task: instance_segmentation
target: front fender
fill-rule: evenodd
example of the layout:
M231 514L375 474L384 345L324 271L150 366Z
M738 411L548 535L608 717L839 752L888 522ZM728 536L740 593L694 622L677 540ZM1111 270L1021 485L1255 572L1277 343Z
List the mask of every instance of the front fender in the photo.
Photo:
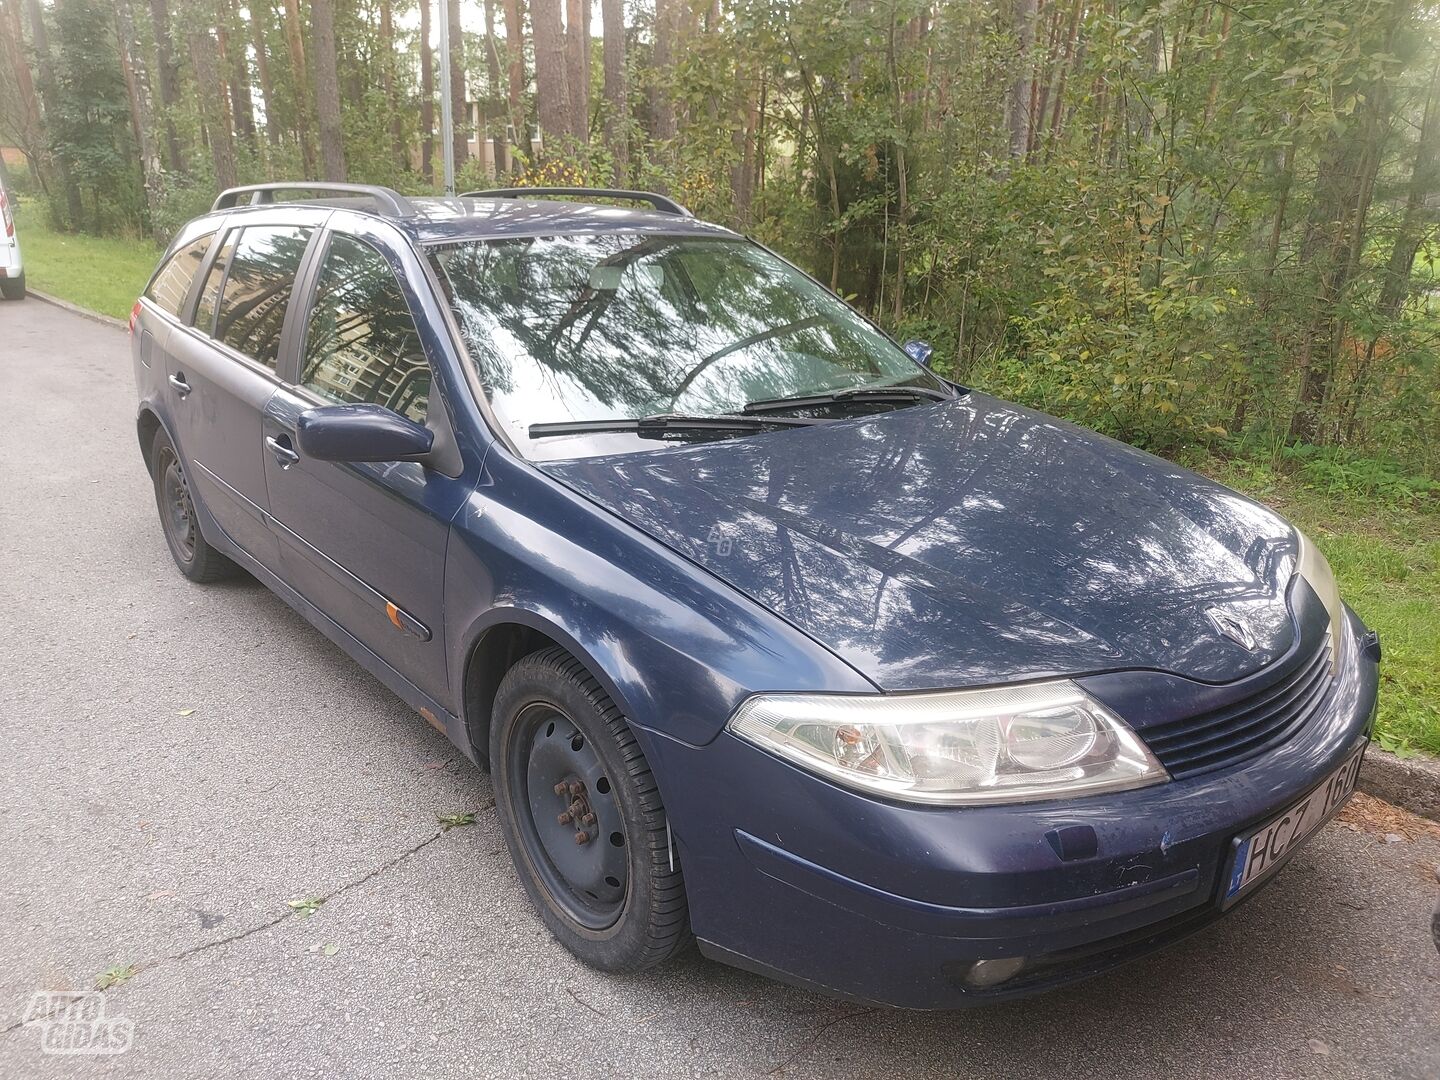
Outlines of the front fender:
M703 570L548 477L495 449L487 460L485 474L455 520L446 565L446 631L455 702L463 704L465 664L481 635L498 624L515 623L540 631L565 646L597 677L633 727L696 747L713 740L739 701L759 690L873 691L875 686L832 653Z

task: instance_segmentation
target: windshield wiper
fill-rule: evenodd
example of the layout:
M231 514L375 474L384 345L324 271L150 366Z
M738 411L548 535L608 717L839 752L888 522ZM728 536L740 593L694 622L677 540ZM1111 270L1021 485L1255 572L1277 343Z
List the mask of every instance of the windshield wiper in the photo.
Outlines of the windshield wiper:
M952 395L940 390L921 386L857 386L834 391L758 400L747 403L741 410L744 415L856 402L867 403L913 402L919 399L939 401L949 400Z
M556 422L533 424L527 429L531 438L593 433L634 432L644 437L659 437L672 432L692 432L749 433L779 427L797 427L810 426L820 421L798 418L744 416L735 414L693 415L666 413L637 418L621 418Z

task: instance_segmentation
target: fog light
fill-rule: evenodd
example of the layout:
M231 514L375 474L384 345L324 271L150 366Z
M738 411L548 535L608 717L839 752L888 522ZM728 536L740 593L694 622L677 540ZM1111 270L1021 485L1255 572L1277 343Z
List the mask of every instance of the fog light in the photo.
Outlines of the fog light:
M964 976L964 982L970 987L983 989L996 986L1015 977L1025 967L1026 957L1006 957L976 961Z

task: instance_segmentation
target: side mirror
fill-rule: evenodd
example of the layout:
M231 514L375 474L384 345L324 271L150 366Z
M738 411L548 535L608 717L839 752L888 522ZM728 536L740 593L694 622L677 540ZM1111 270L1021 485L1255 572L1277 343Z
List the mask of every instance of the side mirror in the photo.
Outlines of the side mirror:
M903 349L910 358L928 369L935 349L929 343L917 340L911 340L904 344Z
M347 462L383 462L420 459L429 454L434 444L434 434L429 429L379 405L371 404L321 406L299 414L296 428L298 447L301 453L316 460Z

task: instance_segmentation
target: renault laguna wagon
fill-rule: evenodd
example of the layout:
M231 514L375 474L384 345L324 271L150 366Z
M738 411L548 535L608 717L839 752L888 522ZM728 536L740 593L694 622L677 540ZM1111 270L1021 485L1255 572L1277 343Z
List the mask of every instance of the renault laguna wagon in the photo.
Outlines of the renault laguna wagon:
M1090 975L1183 937L1254 895L1352 791L1376 702L1378 641L1341 601L1325 557L1274 512L1188 471L1078 427L937 378L922 342L901 347L805 274L759 245L649 193L531 189L415 201L379 188L263 185L229 191L178 235L131 316L140 444L174 562L197 583L243 570L264 582L492 775L497 812L520 879L548 928L581 960L607 971L647 969L695 941L706 955L783 980L864 1001L922 1008L956 1007L1020 995Z

